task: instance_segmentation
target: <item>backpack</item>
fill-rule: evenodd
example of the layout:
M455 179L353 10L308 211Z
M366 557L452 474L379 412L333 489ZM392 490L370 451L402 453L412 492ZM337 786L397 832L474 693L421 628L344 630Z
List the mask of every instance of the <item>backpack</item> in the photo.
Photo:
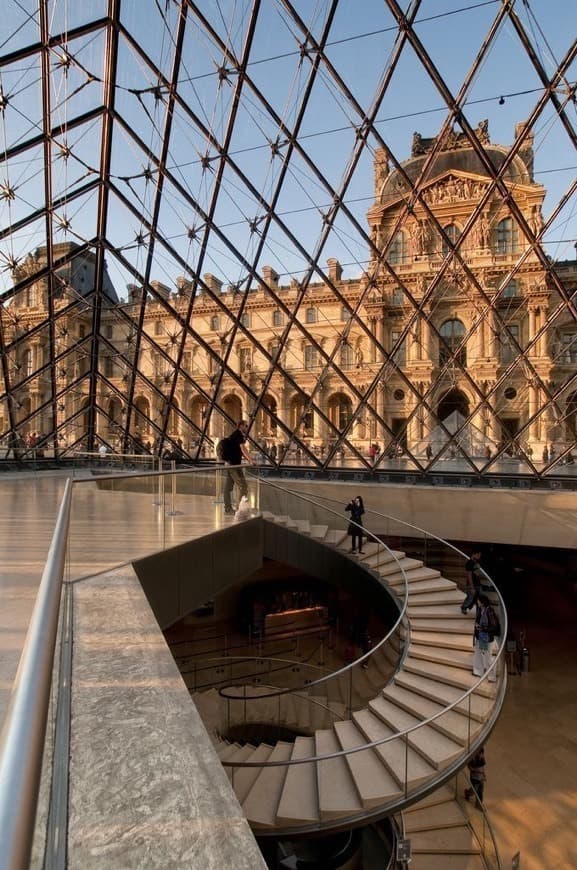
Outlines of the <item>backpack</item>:
M229 461L230 453L230 439L227 437L223 437L218 443L216 448L216 452L217 458L221 461L225 462Z
M488 611L488 630L490 634L494 637L499 637L501 634L501 628L499 619L497 615L492 606L489 606Z

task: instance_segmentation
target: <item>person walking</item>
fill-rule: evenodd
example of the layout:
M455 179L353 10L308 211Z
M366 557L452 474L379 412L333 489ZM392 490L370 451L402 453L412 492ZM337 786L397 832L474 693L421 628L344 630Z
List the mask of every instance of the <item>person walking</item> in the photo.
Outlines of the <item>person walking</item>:
M478 594L477 599L477 611L475 623L473 643L473 676L481 677L491 667L492 659L490 648L496 636L500 635L500 627L498 618L486 594ZM496 671L494 667L488 677L488 682L494 682L496 678Z
M477 805L480 807L483 803L484 797L484 787L486 780L486 763L484 751L484 747L481 746L472 758L469 760L468 765L470 784L470 788L465 789L465 799L469 801L471 797L475 796Z
M465 563L466 581L466 596L461 606L461 612L465 615L475 604L481 589L482 570L480 565L481 553L479 549L475 549L471 554L470 559Z
M365 511L362 497L360 495L351 500L344 510L351 513L348 529L348 533L351 537L351 548L350 553L357 553L357 541L358 543L358 552L363 554L362 545L363 538L362 529L362 517Z
M242 419L228 438L222 440L226 443L222 458L228 466L224 487L224 514L234 514L234 509L232 503L233 486L237 486L239 493L239 503L242 496L248 496L248 489L245 477L241 467L243 457L250 463L251 457L245 445L248 428L248 423Z

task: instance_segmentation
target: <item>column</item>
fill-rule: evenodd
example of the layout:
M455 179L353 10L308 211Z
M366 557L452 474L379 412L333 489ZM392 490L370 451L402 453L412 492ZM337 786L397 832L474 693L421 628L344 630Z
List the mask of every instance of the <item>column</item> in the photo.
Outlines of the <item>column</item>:
M538 389L534 382L530 381L528 389L529 391L528 396L529 400L528 405L529 418L533 417L537 411L538 407L537 400L538 402ZM535 419L529 426L529 441L532 442L539 440L539 420Z

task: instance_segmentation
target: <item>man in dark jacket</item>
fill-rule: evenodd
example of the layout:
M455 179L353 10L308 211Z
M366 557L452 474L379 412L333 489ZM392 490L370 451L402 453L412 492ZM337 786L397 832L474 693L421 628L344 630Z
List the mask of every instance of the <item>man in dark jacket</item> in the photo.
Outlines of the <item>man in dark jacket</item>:
M226 514L233 514L232 497L233 487L237 485L239 492L239 499L248 495L248 489L245 477L241 467L243 456L248 462L252 461L250 455L245 445L248 428L248 422L241 420L236 428L227 439L227 450L225 460L228 466L224 486L224 509Z
M466 597L461 606L461 612L465 614L474 607L481 589L482 570L480 565L481 551L477 549L471 553L471 558L465 563L466 581Z

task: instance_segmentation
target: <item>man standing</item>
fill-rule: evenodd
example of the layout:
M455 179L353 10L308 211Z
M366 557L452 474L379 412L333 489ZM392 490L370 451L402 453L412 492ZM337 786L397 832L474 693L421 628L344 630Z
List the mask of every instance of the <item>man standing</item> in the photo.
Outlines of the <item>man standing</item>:
M461 611L464 615L476 604L478 595L481 590L481 578L482 576L480 563L481 555L481 551L477 549L471 553L471 558L465 563L466 579L466 597L461 606Z
M239 499L248 495L248 487L241 466L243 456L248 462L252 461L250 455L245 445L248 428L248 422L241 420L236 428L226 440L226 455L223 457L228 467L224 487L224 508L225 514L234 514L232 503L232 492L235 485L239 488Z

